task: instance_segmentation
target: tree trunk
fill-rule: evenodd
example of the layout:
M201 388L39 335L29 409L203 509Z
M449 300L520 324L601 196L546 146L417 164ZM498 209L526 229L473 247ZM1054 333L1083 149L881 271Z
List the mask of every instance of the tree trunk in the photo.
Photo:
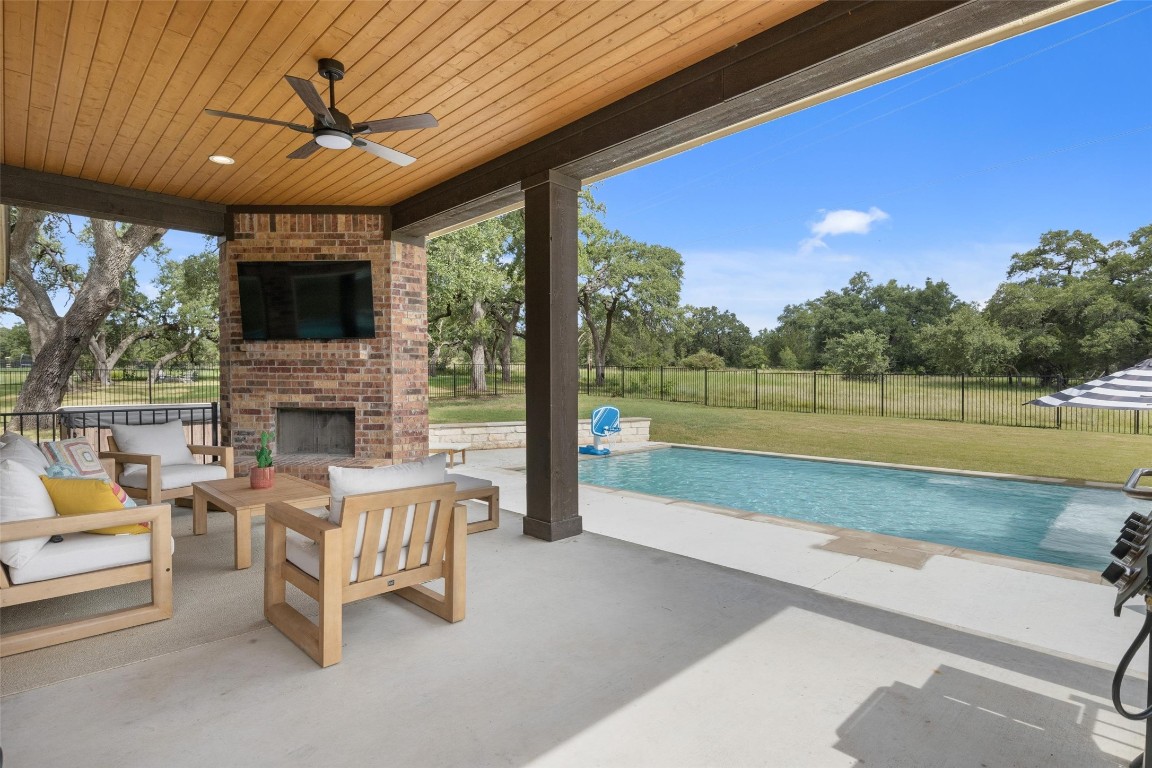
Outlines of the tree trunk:
M16 314L24 319L31 332L35 326L41 342L15 406L17 412L52 411L59 407L80 356L111 311L119 305L121 280L136 257L165 233L163 228L130 225L121 235L117 233L115 222L91 219L94 255L86 277L64 317L58 316L45 289L36 283L32 269L37 234L45 216L42 212L20 210L13 235L10 271L20 303Z
M93 356L94 365L92 379L106 387L111 385L110 366L106 346L106 334L101 330L90 339L88 347Z
M124 337L110 353L106 346L106 336L103 330L99 331L89 343L89 348L93 355L95 362L95 373L101 384L109 387L111 383L110 375L112 370L116 367L133 343L143 338L147 338L154 335L151 331L139 329Z
M192 337L180 348L161 356L153 365L149 373L149 382L154 383L158 378L162 371L164 365L183 354L187 353L198 338Z
M498 357L501 370L502 383L511 383L511 349L519 319L519 305L508 318L496 317L501 329L501 335L499 340Z
M473 328L471 359L472 363L471 389L479 394L487 391L486 374L486 359L484 338L481 329L481 323L484 317L484 308L482 302L478 299L473 302L471 317Z
M478 393L483 393L487 391L486 374L486 357L484 344L482 338L474 338L472 342L471 367L471 389Z

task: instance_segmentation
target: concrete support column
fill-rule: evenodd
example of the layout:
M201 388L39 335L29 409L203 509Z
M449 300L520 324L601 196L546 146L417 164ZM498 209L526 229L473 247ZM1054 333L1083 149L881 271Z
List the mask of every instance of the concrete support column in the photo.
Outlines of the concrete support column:
M552 171L529 178L522 183L525 199L525 313L526 331L527 511L524 521L524 533L550 542L582 533L582 519L578 513L577 436L578 404L577 358L578 348L577 257L579 180Z

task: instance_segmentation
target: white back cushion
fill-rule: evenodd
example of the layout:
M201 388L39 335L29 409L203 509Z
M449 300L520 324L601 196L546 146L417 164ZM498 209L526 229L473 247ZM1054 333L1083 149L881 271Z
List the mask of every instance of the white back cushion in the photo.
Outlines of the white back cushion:
M51 518L56 516L54 505L38 474L26 466L11 459L0 460L0 523L13 522L23 520ZM14 568L25 566L47 544L48 536L29 539L0 542L0 561Z
M183 423L178 420L162 424L142 425L131 425L115 424L111 425L112 434L119 451L129 453L160 455L161 464L193 464L195 460L188 448Z
M444 482L445 472L445 454L436 454L420 461L403 463L385 467L363 468L329 467L329 478L331 498L331 508L330 521L339 525L342 519L343 501L345 496L440 483Z
M17 433L11 432L4 432L0 439L0 461L10 459L25 466L38 475L44 473L50 463L36 443Z

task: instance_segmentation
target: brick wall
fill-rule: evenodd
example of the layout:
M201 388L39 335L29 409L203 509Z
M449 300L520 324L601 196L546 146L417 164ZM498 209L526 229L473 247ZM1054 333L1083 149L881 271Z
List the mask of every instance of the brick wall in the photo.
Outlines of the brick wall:
M313 480L326 480L328 464L367 466L388 464L427 455L426 308L425 260L423 247L391 242L388 215L364 213L247 213L234 215L235 236L222 250L220 273L221 295L221 403L224 437L236 450L238 474L247 473L261 431L276 429L276 408L352 409L355 413L355 457L336 459L317 455L276 456L277 469ZM317 261L368 260L371 264L376 338L323 341L243 341L236 264L241 261Z

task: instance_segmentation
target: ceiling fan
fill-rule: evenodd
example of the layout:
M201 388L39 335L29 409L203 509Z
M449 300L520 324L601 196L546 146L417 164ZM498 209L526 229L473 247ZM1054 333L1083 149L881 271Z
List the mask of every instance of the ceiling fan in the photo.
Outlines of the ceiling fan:
M335 59L323 58L318 61L318 73L329 81L329 105L325 105L321 95L309 80L286 75L285 79L312 113L314 121L311 127L301 124L210 109L204 111L210 115L274 125L313 135L309 141L288 155L288 159L306 159L322 147L341 150L355 146L374 155L402 166L410 165L416 158L385 146L359 138L359 134L390 132L437 127L439 122L429 113L379 119L354 124L349 117L335 108L334 82L343 78L345 72L344 65Z

